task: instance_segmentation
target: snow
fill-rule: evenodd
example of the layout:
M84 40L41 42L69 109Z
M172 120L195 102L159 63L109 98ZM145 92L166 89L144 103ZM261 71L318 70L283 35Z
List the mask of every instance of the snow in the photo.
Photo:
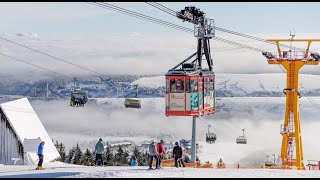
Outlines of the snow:
M279 178L306 177L313 178L320 177L320 171L314 170L299 171L295 170L267 169L242 169L228 168L224 169L208 168L185 168L165 167L159 170L147 170L148 167L144 166L137 166L133 167L127 166L118 166L96 167L90 167L73 165L58 162L43 164L46 170L36 171L34 166L0 166L0 178L133 178L137 177L154 178L195 178L218 177L222 178L237 177L245 178L246 177L270 178L270 177L274 178L279 177Z
M17 100L4 103L0 105L1 108L4 112L7 118L22 144L24 145L24 139L36 139L40 137L40 139L45 141L46 143L44 147L44 154L46 154L45 159L44 157L44 162L48 162L53 160L60 156L46 130L29 102L27 98L22 98ZM32 161L36 161L38 157L34 152L31 158Z

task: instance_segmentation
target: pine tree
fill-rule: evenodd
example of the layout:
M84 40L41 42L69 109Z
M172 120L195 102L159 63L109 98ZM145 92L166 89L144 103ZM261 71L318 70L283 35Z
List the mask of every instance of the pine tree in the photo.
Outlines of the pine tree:
M65 146L63 143L60 143L58 153L59 151L60 157L60 161L63 162L64 162L66 157Z
M133 158L137 160L138 166L143 166L142 161L143 163L143 153L139 150L137 146L135 146L134 150L133 148L133 153L132 158Z
M109 146L108 145L104 154L103 159L106 164L104 165L111 166L114 164L115 158Z
M146 151L145 153L142 153L142 157L139 163L139 165L143 166L147 166L149 161L149 155Z
M89 166L90 166L94 165L93 154L88 148L87 148L85 152L81 161L82 161L82 165Z
M69 150L67 157L65 158L65 162L68 163L73 163L73 161L75 153L75 147L73 147L70 149Z
M83 156L83 152L82 152L80 147L78 143L77 144L75 150L74 159L73 160L73 164L81 165L81 161Z
M125 151L121 161L122 161L122 163L123 165L128 164L129 164L129 156L130 156L128 151Z
M118 150L118 151L115 156L116 164L121 166L122 165L127 165L128 163L128 159L129 155L127 151L126 152L122 149L121 145Z

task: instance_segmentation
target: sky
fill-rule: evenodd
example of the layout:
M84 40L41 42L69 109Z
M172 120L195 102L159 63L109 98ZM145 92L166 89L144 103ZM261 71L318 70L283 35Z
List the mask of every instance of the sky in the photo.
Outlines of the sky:
M127 33L136 31L143 33L166 33L170 31L173 33L181 33L178 31L169 29L165 27L122 14L84 2L21 2L3 3L2 1L0 9L1 31L5 33L35 32L41 35L72 35L77 34L86 35L90 35L94 33ZM320 19L320 14L318 12L320 5L318 2L289 2L209 2L162 2L160 3L176 11L182 10L185 6L194 5L205 12L207 17L215 20L217 26L246 33L289 33L290 30L294 30L298 33L316 33L320 31L320 26L313 20ZM189 27L193 26L186 22L182 22L176 18L157 9L143 2L109 2L111 4L158 18Z
M104 74L162 74L196 51L196 39L190 34L112 11L84 2L2 2L0 9L0 19L1 25L0 36L45 52L76 64L84 66ZM186 6L193 5L206 12L206 17L214 19L216 26L263 38L289 38L290 30L296 34L295 38L318 38L320 27L314 20L319 19L318 8L320 4L316 2L298 3L257 2L253 3L249 2L160 2L164 6L177 11L182 9ZM260 53L217 42L211 40L211 50L214 61L214 71L222 73L266 73L281 72L279 68L267 66L266 60ZM95 75L91 73L52 59L1 40L0 41L0 52L71 76L76 75ZM143 2L111 2L111 4L193 29L193 24L182 21ZM37 78L41 75L48 74L48 72L31 67L20 62L14 62L5 57L0 57L1 65L0 74L25 76L25 72L31 74ZM276 52L275 47L269 46L264 43L254 42L231 35L216 31L216 36ZM319 68L315 66L302 69L307 73L313 73L318 72ZM318 50L320 46L316 43L311 45L312 50ZM305 45L294 45L305 49Z

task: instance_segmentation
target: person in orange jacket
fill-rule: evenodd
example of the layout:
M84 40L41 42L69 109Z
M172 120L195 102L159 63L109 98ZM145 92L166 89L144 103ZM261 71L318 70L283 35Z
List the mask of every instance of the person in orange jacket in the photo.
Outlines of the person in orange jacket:
M165 151L164 145L163 147L164 142L165 141L161 140L160 141L157 145L157 149L156 149L158 157L159 157L159 161L157 162L159 162L158 166L160 169L161 162L163 158L163 155Z

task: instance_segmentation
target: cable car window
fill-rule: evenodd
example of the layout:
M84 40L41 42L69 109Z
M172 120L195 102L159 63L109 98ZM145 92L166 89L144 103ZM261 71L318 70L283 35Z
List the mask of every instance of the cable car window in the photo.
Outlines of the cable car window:
M171 89L171 93L183 93L184 91L184 80L180 79L171 79L170 83Z
M209 96L210 94L209 87L210 89L209 84L209 79L210 78L206 77L204 79L204 92L205 96Z
M186 81L191 83L188 83L187 89L188 87L188 92L198 92L198 83L197 79L191 79Z
M166 88L165 93L167 94L169 90L169 85L170 87L169 81L170 80L166 79Z
M210 78L210 91L213 91L214 89L214 78Z

